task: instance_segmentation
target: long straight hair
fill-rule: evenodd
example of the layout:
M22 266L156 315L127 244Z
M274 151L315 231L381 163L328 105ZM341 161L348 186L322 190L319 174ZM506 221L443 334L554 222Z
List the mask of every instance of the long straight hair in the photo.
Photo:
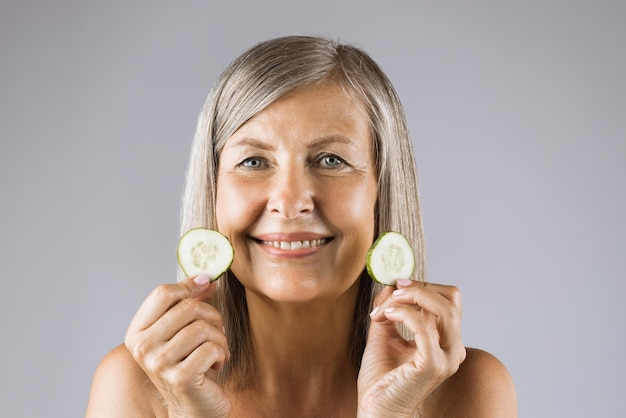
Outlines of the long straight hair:
M243 53L226 68L209 94L199 116L187 172L181 212L181 234L192 228L199 227L216 228L215 205L217 171L220 154L228 138L242 125L280 97L295 88L320 84L336 85L351 99L363 106L368 113L374 146L378 179L378 194L375 218L376 236L385 231L397 231L405 235L415 250L416 264L414 279L425 280L424 243L416 165L403 107L393 86L378 64L362 49L325 38L306 36L288 36L262 42ZM249 331L249 321L244 288L232 272L226 272L219 280L214 300L215 306L222 313L232 359L221 371L221 379L244 387L253 367L251 353L253 349ZM358 373L369 326L369 315L374 298L383 287L371 281L364 269L359 279L359 293L355 311L351 355L355 372Z

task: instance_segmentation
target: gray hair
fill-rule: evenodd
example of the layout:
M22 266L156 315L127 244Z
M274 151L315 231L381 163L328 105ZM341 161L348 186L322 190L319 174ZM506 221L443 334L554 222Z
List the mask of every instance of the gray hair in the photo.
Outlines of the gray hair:
M378 176L378 196L376 212L376 236L385 231L397 231L405 235L415 250L416 258L415 280L425 280L423 232L415 161L403 108L393 86L382 70L366 52L354 46L323 38L307 36L288 36L262 42L243 53L226 68L211 91L199 116L186 178L181 215L181 234L192 228L201 227L216 228L215 203L217 172L219 157L226 141L238 128L284 94L298 87L325 84L334 85L367 110L376 154L376 165ZM219 280L214 300L216 306L222 314L232 356L222 372L222 379L237 379L240 385L245 385L246 377L251 371L251 345L246 301L243 286L230 271ZM383 288L371 280L365 271L361 275L356 309L352 353L354 369L358 372L363 351L366 343L369 315L374 297Z

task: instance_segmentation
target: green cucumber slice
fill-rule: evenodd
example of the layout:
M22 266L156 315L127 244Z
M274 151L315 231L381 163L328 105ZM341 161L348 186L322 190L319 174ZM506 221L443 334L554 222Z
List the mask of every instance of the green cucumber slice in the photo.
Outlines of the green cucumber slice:
M401 233L390 231L381 234L370 248L367 254L366 265L367 271L371 278L376 281L386 285L395 285L397 279L408 279L412 276L415 266L415 258L414 253L407 239Z
M217 231L205 228L195 228L188 231L180 238L177 250L177 256L178 262L187 277L191 277L201 274L207 275L213 282L231 267L234 255L233 248L229 240L223 235Z

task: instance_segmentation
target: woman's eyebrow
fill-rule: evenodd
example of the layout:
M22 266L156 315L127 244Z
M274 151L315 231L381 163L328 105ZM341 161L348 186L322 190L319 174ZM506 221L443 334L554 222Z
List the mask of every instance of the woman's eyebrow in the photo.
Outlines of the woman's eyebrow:
M352 146L356 143L349 138L342 135L330 135L328 136L324 136L313 139L309 144L309 146L313 146L317 147L324 146L330 144L337 143L346 144Z
M241 138L233 139L232 142L225 144L229 147L251 147L260 149L265 150L272 150L275 148L270 144L266 142L257 139L248 137L243 137Z
M251 137L243 137L235 139L226 144L229 148L244 147L250 147L270 151L274 149L273 145L267 142ZM345 144L351 146L355 145L354 141L349 138L342 135L330 135L313 138L307 145L309 147L323 147L327 145L336 143Z

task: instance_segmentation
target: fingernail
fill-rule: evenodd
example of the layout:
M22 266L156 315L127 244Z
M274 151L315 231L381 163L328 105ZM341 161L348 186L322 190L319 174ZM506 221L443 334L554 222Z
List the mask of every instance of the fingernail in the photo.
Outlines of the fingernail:
M210 278L206 275L201 274L201 275L196 276L194 279L194 281L197 285L202 286L208 284L210 280Z
M396 282L397 285L404 286L404 287L409 286L411 285L413 281L409 279L398 279Z
M374 316L379 310L379 307L377 306L375 307L374 308L370 314L370 316Z
M390 313L394 312L395 308L391 307L385 309L385 313Z
M402 294L404 293L406 289L402 288L398 289L394 291L393 290L393 295L397 296Z

